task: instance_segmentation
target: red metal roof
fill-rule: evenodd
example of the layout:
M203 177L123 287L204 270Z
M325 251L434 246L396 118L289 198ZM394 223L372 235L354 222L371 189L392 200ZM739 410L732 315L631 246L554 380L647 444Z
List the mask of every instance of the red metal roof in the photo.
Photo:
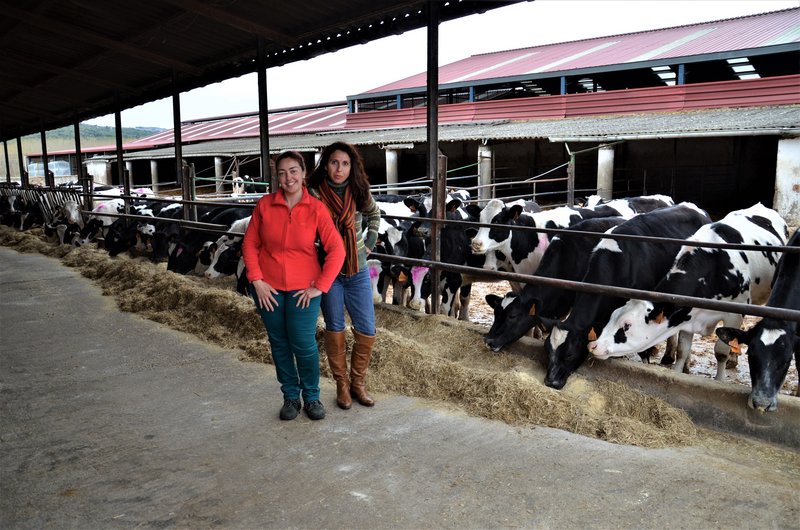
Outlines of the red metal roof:
M475 55L441 67L439 71L439 84L444 85L555 72L711 54L800 42L800 8L744 17L656 30ZM424 88L426 84L426 72L369 90L363 94L393 92L414 88Z

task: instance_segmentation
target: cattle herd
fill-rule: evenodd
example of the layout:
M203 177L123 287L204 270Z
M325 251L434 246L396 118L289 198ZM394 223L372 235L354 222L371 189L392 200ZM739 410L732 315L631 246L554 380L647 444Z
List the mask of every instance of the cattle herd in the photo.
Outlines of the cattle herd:
M713 222L708 213L690 202L676 204L669 196L655 195L603 201L592 195L583 206L542 209L534 200L503 201L495 198L480 208L466 190L449 191L444 216L449 221L473 221L481 225L445 224L439 229L440 263L470 267L471 273L440 271L437 296L441 313L466 320L472 282L499 281L485 275L492 271L513 272L558 282L510 283L511 290L504 297L488 294L485 299L494 312L494 320L484 339L490 350L496 352L532 332L543 333L547 362L545 384L558 390L587 358L623 357L648 361L655 347L667 343L661 363L686 372L694 334L708 335L716 331L717 380L724 380L729 357L735 359L746 344L752 384L748 405L765 412L777 409L777 394L786 377L792 358L800 366L800 332L797 321L763 318L751 329L741 330L743 315L664 302L653 302L569 289L557 281L566 280L724 301L800 310L800 253L775 250L770 247L800 247L800 234L792 234L777 212L759 203ZM128 217L118 188L108 188L90 212L81 211L78 194L54 201L4 188L0 203L0 222L22 231L38 226L55 242L76 246L95 243L113 256L128 252L167 264L168 271L214 278L235 275L239 293L247 294L247 283L241 258L241 241L250 219L252 206L196 204L197 222L220 226L218 230L190 228L183 220L184 205L155 198L148 189L137 189L128 200ZM386 302L390 285L393 303L430 311L432 269L409 260L431 260L431 196L373 195L383 213L377 246L368 260L375 302ZM741 244L762 247L757 250L692 246L691 242ZM645 241L641 237L667 238L674 241Z

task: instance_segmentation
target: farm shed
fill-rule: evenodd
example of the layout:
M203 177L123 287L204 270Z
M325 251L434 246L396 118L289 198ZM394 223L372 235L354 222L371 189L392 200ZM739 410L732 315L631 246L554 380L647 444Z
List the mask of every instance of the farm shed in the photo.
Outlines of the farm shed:
M800 8L760 15L474 56L439 68L439 146L462 186L482 185L481 198L537 193L543 200L564 201L564 182L531 184L539 176L564 178L571 153L606 145L575 157L575 188L607 197L644 193L667 193L679 200L695 200L710 208L740 206L753 198L774 206L796 225L800 215L798 195L800 105L800 41ZM395 183L416 179L427 174L426 115L423 73L361 94L348 96L346 101L269 112L270 152L291 148L313 153L337 138L362 146L373 183ZM200 175L229 179L232 170L261 179L258 113L182 123L182 153ZM136 184L144 185L174 174L174 130L126 145L125 162ZM116 159L110 153L94 162L110 177L121 173L112 166Z

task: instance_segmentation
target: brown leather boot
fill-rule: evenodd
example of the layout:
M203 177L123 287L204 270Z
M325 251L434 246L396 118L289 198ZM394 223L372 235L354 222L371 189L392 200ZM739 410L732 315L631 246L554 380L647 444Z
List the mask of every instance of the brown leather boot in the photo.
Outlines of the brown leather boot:
M366 390L365 379L371 356L373 347L376 337L364 335L351 328L355 339L352 352L351 362L350 393L361 405L370 407L374 405L375 401Z
M341 408L346 410L351 408L352 404L352 400L350 396L350 384L348 378L346 353L345 350L345 331L336 332L326 330L324 334L325 338L325 347L331 371L336 382L337 392L337 405Z

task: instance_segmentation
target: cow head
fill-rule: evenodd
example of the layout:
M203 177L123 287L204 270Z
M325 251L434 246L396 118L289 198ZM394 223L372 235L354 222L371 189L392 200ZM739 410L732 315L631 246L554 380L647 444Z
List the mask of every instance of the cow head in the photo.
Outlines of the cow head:
M545 379L545 384L552 388L560 390L566 383L569 376L578 369L588 356L587 343L595 339L593 327L589 332L581 332L565 322L560 322L552 327L550 334L545 342L545 348L548 360L547 373ZM543 323L547 324L547 319L542 319Z
M652 346L666 340L675 333L675 327L685 321L685 308L676 309L672 304L657 303L641 300L629 300L625 305L614 310L608 322L596 340L588 342L588 351L598 359L606 359L610 357L626 357L646 350Z
M751 378L752 390L747 403L752 408L763 412L777 410L777 394L785 379L794 353L796 364L800 365L800 338L787 323L774 319L764 318L752 328L746 331L730 327L720 327L715 331L719 339L730 346L733 351L738 353L742 345L746 345Z
M523 300L517 293L509 292L502 298L491 294L486 296L486 302L494 311L494 321L484 340L492 351L497 352L507 345L518 340L537 324L540 320L535 316L536 300Z
M501 246L506 240L510 239L511 231L507 229L502 229L494 227L481 227L472 240L471 245L472 252L475 254L484 254ZM499 199L492 199L484 208L481 212L479 222L486 224L498 224L503 217L504 205Z

